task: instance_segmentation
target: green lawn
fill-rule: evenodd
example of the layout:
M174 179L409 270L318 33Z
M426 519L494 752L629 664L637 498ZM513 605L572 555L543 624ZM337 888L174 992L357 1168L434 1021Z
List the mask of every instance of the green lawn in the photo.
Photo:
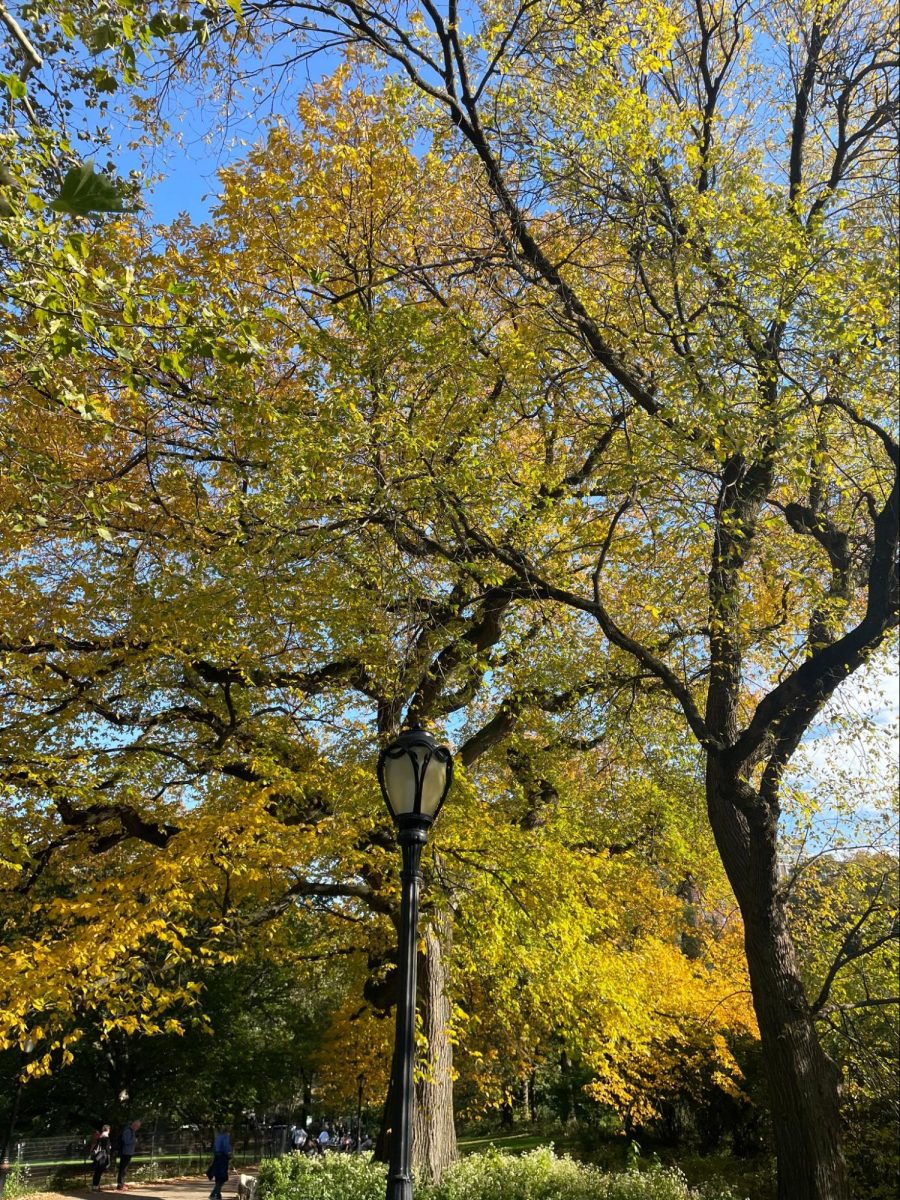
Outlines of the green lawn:
M532 1134L515 1133L513 1134L474 1138L460 1138L458 1144L461 1154L468 1154L485 1150L492 1145L502 1151L512 1153L522 1153L552 1142L557 1149L566 1150L561 1144L566 1139L560 1138L555 1138Z

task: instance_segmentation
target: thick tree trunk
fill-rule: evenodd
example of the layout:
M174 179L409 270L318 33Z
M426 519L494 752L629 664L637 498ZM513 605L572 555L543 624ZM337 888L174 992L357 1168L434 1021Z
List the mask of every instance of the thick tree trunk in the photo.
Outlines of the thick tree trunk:
M769 1089L778 1164L778 1200L849 1200L849 1189L842 1149L839 1108L840 1072L821 1047L798 972L793 945L782 915L774 920L762 922L745 916L745 946Z
M448 1166L457 1159L457 1148L453 1108L453 1063L450 1027L451 1010L447 986L446 954L452 934L449 918L439 915L424 928L425 953L419 960L420 1000L423 1032L427 1043L427 1060L418 1064L423 1076L416 1085L416 1109L413 1136L413 1155L414 1173L417 1180L438 1181Z
M445 1170L458 1157L453 1108L453 1061L450 1037L450 1003L448 998L445 953L452 940L452 926L449 917L437 917L428 922L422 932L425 951L417 956L417 1012L428 1049L423 1059L421 1047L417 1053L416 1073L422 1077L416 1081L412 1149L412 1168L415 1179L438 1181ZM389 1162L394 1111L393 1079L389 1079L381 1125L374 1149L375 1160Z
M778 1200L849 1200L850 1195L841 1142L839 1105L840 1072L821 1047L800 975L778 885L777 820L753 805L758 799L749 787L711 763L708 775L708 800L710 817L722 859L741 909L745 930L745 947L768 1084L778 1164Z

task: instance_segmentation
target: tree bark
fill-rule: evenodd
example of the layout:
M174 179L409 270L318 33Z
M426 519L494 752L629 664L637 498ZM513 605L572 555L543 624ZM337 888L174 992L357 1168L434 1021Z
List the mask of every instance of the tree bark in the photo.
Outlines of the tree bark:
M422 1075L416 1085L416 1105L413 1135L413 1155L414 1173L417 1180L439 1181L444 1172L458 1157L453 1108L453 1059L450 1029L451 1008L448 994L446 955L452 936L451 921L445 913L433 917L424 930L425 953L420 959L420 996L422 1028L427 1044L427 1060L418 1064Z
M769 1089L778 1164L778 1200L849 1200L849 1187L842 1149L839 1108L840 1070L821 1048L797 968L793 943L785 926L783 911L768 922L745 918L745 946Z
M536 1121L535 1078L535 1072L531 1071L528 1075L525 1076L522 1083L523 1099L523 1106L526 1120L533 1125Z
M745 948L769 1091L778 1165L778 1200L850 1200L846 1166L842 1152L840 1118L840 1071L821 1047L800 974L779 888L777 852L777 817L769 813L749 786L719 770L713 755L707 778L709 812L718 847L742 913L745 932Z

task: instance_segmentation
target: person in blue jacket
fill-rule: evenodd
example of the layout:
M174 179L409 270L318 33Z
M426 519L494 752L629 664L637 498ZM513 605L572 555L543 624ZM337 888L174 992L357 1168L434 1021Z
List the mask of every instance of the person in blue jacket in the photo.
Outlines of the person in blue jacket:
M137 1134L141 1127L141 1120L134 1120L123 1128L120 1135L117 1180L117 1191L127 1190L126 1177L128 1166L136 1151L137 1145Z
M227 1129L221 1131L216 1134L213 1145L213 1160L207 1171L207 1176L213 1183L213 1189L210 1194L210 1200L222 1200L221 1186L227 1181L229 1174L229 1164L232 1153L232 1144L230 1134Z

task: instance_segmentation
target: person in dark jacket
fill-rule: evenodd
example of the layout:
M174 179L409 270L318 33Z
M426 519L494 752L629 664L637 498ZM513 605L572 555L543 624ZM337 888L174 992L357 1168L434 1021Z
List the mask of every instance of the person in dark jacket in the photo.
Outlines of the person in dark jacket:
M100 1191L102 1175L110 1164L112 1152L112 1144L109 1125L103 1125L99 1133L94 1138L90 1151L90 1155L93 1165L92 1191Z
M141 1126L140 1120L134 1120L123 1128L120 1137L117 1182L117 1190L126 1190L125 1178L128 1166L135 1153L137 1144L137 1133Z
M213 1145L213 1160L207 1171L207 1176L213 1183L213 1188L210 1194L210 1200L222 1200L221 1188L229 1176L229 1164L232 1151L232 1144L230 1134L227 1130L222 1130L216 1134Z

